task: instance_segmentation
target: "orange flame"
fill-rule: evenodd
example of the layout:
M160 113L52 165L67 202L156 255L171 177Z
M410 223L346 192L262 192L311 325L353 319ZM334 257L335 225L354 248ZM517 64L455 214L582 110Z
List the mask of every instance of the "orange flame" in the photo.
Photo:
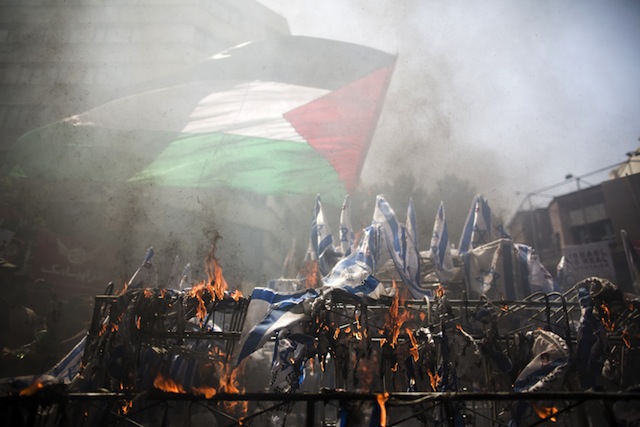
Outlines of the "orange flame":
M405 330L410 340L411 344L409 351L413 358L416 363L419 359L419 354L417 342L414 335L410 329L406 328Z
M380 426L382 427L386 427L387 423L386 401L389 399L389 393L385 392L386 393L379 393L376 397L377 402L380 408Z
M193 393L197 395L201 395L208 399L212 398L217 393L216 389L211 387L205 386L202 386L198 387L193 387L192 389Z
M385 315L385 323L383 332L387 332L388 341L392 348L395 348L400 331L401 328L405 321L411 318L411 313L403 308L402 312L400 312L399 306L404 304L406 299L404 295L399 295L400 293L398 289L393 298L392 303L388 311ZM394 280L393 287L397 289Z
M621 333L621 335L622 339L627 347L627 348L631 349L631 344L630 337L629 333L627 329L624 329Z
M124 414L126 415L132 407L133 405L133 400L127 400L121 407L120 409L122 414Z
M237 289L230 295L233 300L238 301L239 301L239 299L243 297L243 295L241 291Z
M556 407L543 407L532 403L531 405L534 410L540 419L548 419L555 423L557 420L555 416L559 411Z
M440 383L441 379L440 375L436 372L437 373L433 374L429 368L427 371L430 380L430 384L432 388L433 391L436 391L437 389L438 384Z
M203 322L207 314L206 306L203 297L205 289L205 285L203 283L199 283L191 288L191 290L187 294L188 296L196 299L198 303L196 310L196 317L201 321L201 327Z
M43 383L37 380L31 384L27 387L19 392L19 396L31 396L35 394L36 392L44 387Z
M603 304L602 302L601 307L603 311L603 316L601 316L601 319L602 323L606 330L613 332L615 328L615 324L611 319L611 312L608 306L604 303Z
M222 237L216 233L215 235L210 249L205 260L205 269L207 274L208 280L207 290L218 300L222 300L226 291L228 291L228 285L222 274L222 269L215 255L217 244L217 240Z
M155 388L166 392L184 394L186 393L183 387L170 378L165 378L162 374L158 374L155 379L153 384Z
M306 288L311 289L316 288L318 281L319 277L318 268L318 264L316 260L308 260L304 261L300 271L300 276L305 277Z
M225 374L220 379L220 388L225 392L231 394L237 394L242 391L238 388L238 383L237 376L239 372L239 369L230 369L227 365L225 368ZM236 402L228 401L224 403L225 408L230 412L240 411L242 415L246 415L248 408L248 401L238 401Z

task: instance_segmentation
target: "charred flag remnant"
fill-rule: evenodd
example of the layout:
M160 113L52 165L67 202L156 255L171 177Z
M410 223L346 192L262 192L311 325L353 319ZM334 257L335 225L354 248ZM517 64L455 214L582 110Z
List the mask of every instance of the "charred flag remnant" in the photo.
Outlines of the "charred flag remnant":
M360 425L404 425L402 420L414 419L422 423L462 425L477 416L499 425L531 425L543 419L579 419L569 396L566 400L551 402L543 398L503 400L476 406L470 400L438 401L440 394L485 393L489 403L493 392L511 393L552 392L569 388L576 393L581 380L585 387L606 386L619 391L638 380L638 373L628 365L624 375L620 371L626 358L638 356L638 304L630 303L614 284L594 277L579 283L579 291L561 295L545 294L507 303L497 300L449 300L449 291L441 290L431 301L405 300L399 287L386 288L388 296L371 293L383 284L371 276L358 286L337 286L286 294L267 289L256 289L249 300L199 284L185 290L149 288L126 289L119 295L100 296L90 334L44 378L24 388L24 394L45 391L52 382L76 393L105 390L130 393L137 398L122 398L120 409L107 417L127 418L142 425L168 423L187 416L178 403L168 411L151 411L143 402L145 398L160 399L162 393L208 399L266 390L284 396L323 388L374 394L378 399L358 406ZM224 419L240 425L266 425L276 419L276 425L310 425L294 411L290 400L267 409L237 404L231 399L210 402ZM295 319L266 334L274 337L235 366L232 355L244 338L257 330L254 325L290 309ZM89 423L100 420L107 406L93 404L71 406L65 417ZM577 337L578 347L572 348L576 333L569 318L577 314L566 307L577 296L583 317ZM413 409L405 409L410 393L430 393L428 402L417 397ZM335 416L350 422L349 406L342 402ZM633 420L627 412L615 415L621 420ZM576 372L567 368L577 362ZM321 414L328 421L330 413Z
M155 183L167 186L210 188L219 186L263 194L322 194L338 203L345 193L353 189L362 168L395 64L395 56L361 45L301 36L284 36L244 44L222 52L203 62L160 80L141 85L138 92L25 134L11 151L5 172L41 181L86 180L107 183Z

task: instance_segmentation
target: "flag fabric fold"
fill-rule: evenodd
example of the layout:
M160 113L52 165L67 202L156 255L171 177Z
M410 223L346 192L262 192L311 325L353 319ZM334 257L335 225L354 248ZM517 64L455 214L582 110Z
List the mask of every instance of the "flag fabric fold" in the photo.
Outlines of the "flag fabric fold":
M542 263L534 248L523 244L513 244L517 250L522 274L522 287L525 294L533 292L540 292L547 293L559 290L559 287L553 277Z
M437 277L442 282L446 282L453 278L453 261L450 248L448 230L446 221L444 204L441 202L435 219L431 242L431 255Z
M420 267L419 251L416 245L417 241L407 231L406 225L400 224L397 220L395 213L382 194L376 197L376 204L373 216L373 224L379 227L382 239L384 240L389 254L401 278L414 298L420 298L430 295L430 291L421 288ZM410 212L408 216L414 216ZM414 225L415 229L415 219L413 219Z
M311 229L311 248L313 249L315 258L318 262L318 268L322 276L328 274L341 256L341 254L336 249L333 244L333 239L330 226L325 219L320 195L317 195Z
M491 212L488 201L478 193L473 199L470 210L465 223L458 248L459 253L462 254L480 245L486 244L492 242Z
M342 206L340 218L340 250L343 257L349 256L353 249L355 238L354 232L351 223L351 214L349 196L346 195Z
M322 286L318 289L310 289L294 293L279 293L269 288L255 288L252 294L239 346L238 354L236 358L236 365L261 347L280 330L286 328L292 331L296 329L295 325L310 321L310 314L304 307L306 301L310 301L319 297L323 297L335 290L340 290L359 297L365 297L376 300L388 294L383 284L372 275L377 265L378 230L376 226L371 226L364 230L363 235L356 251L349 256L342 259L336 264L329 274L322 279Z
M395 64L396 56L366 46L318 38L299 36L279 36L242 44L165 77L140 84L123 97L23 135L8 155L3 174L50 182L84 181L106 184L150 184L173 187L210 188L216 187L265 195L304 195L321 193L337 203L356 186L382 106Z
M366 296L373 299L378 299L382 296L387 296L387 292L383 285L372 276L375 272L377 267L379 254L379 228L373 225L364 229L360 242L357 248L351 255L340 260L334 267L330 273L322 279L322 291L327 292L336 288L341 288L355 295Z
M258 287L253 290L239 345L239 351L237 357L237 364L263 346L265 342L275 335L278 331L284 328L294 329L294 324L308 320L308 315L304 312L303 302L317 297L317 291L310 289L293 293L279 293L271 289Z

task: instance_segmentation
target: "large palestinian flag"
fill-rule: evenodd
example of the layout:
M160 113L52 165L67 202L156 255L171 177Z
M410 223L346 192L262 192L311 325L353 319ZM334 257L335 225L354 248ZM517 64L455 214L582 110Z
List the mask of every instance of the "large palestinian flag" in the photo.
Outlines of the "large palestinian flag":
M24 135L9 154L6 172L38 180L63 181L141 183L179 187L221 187L264 194L323 194L323 199L331 197L341 200L357 181L379 116L395 62L395 56L359 45L307 37L288 36L237 46L197 65L139 88L134 94L113 101Z

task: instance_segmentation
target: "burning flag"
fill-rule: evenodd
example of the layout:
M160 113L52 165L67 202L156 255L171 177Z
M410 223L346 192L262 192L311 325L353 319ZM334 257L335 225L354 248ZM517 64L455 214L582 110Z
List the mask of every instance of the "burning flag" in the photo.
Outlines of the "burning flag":
M137 92L25 134L10 153L4 173L44 182L82 181L113 184L126 182L167 186L205 188L218 187L266 195L319 193L332 197L336 204L357 183L382 106L395 63L395 56L360 45L303 36L283 36L239 45L165 78L139 85Z

